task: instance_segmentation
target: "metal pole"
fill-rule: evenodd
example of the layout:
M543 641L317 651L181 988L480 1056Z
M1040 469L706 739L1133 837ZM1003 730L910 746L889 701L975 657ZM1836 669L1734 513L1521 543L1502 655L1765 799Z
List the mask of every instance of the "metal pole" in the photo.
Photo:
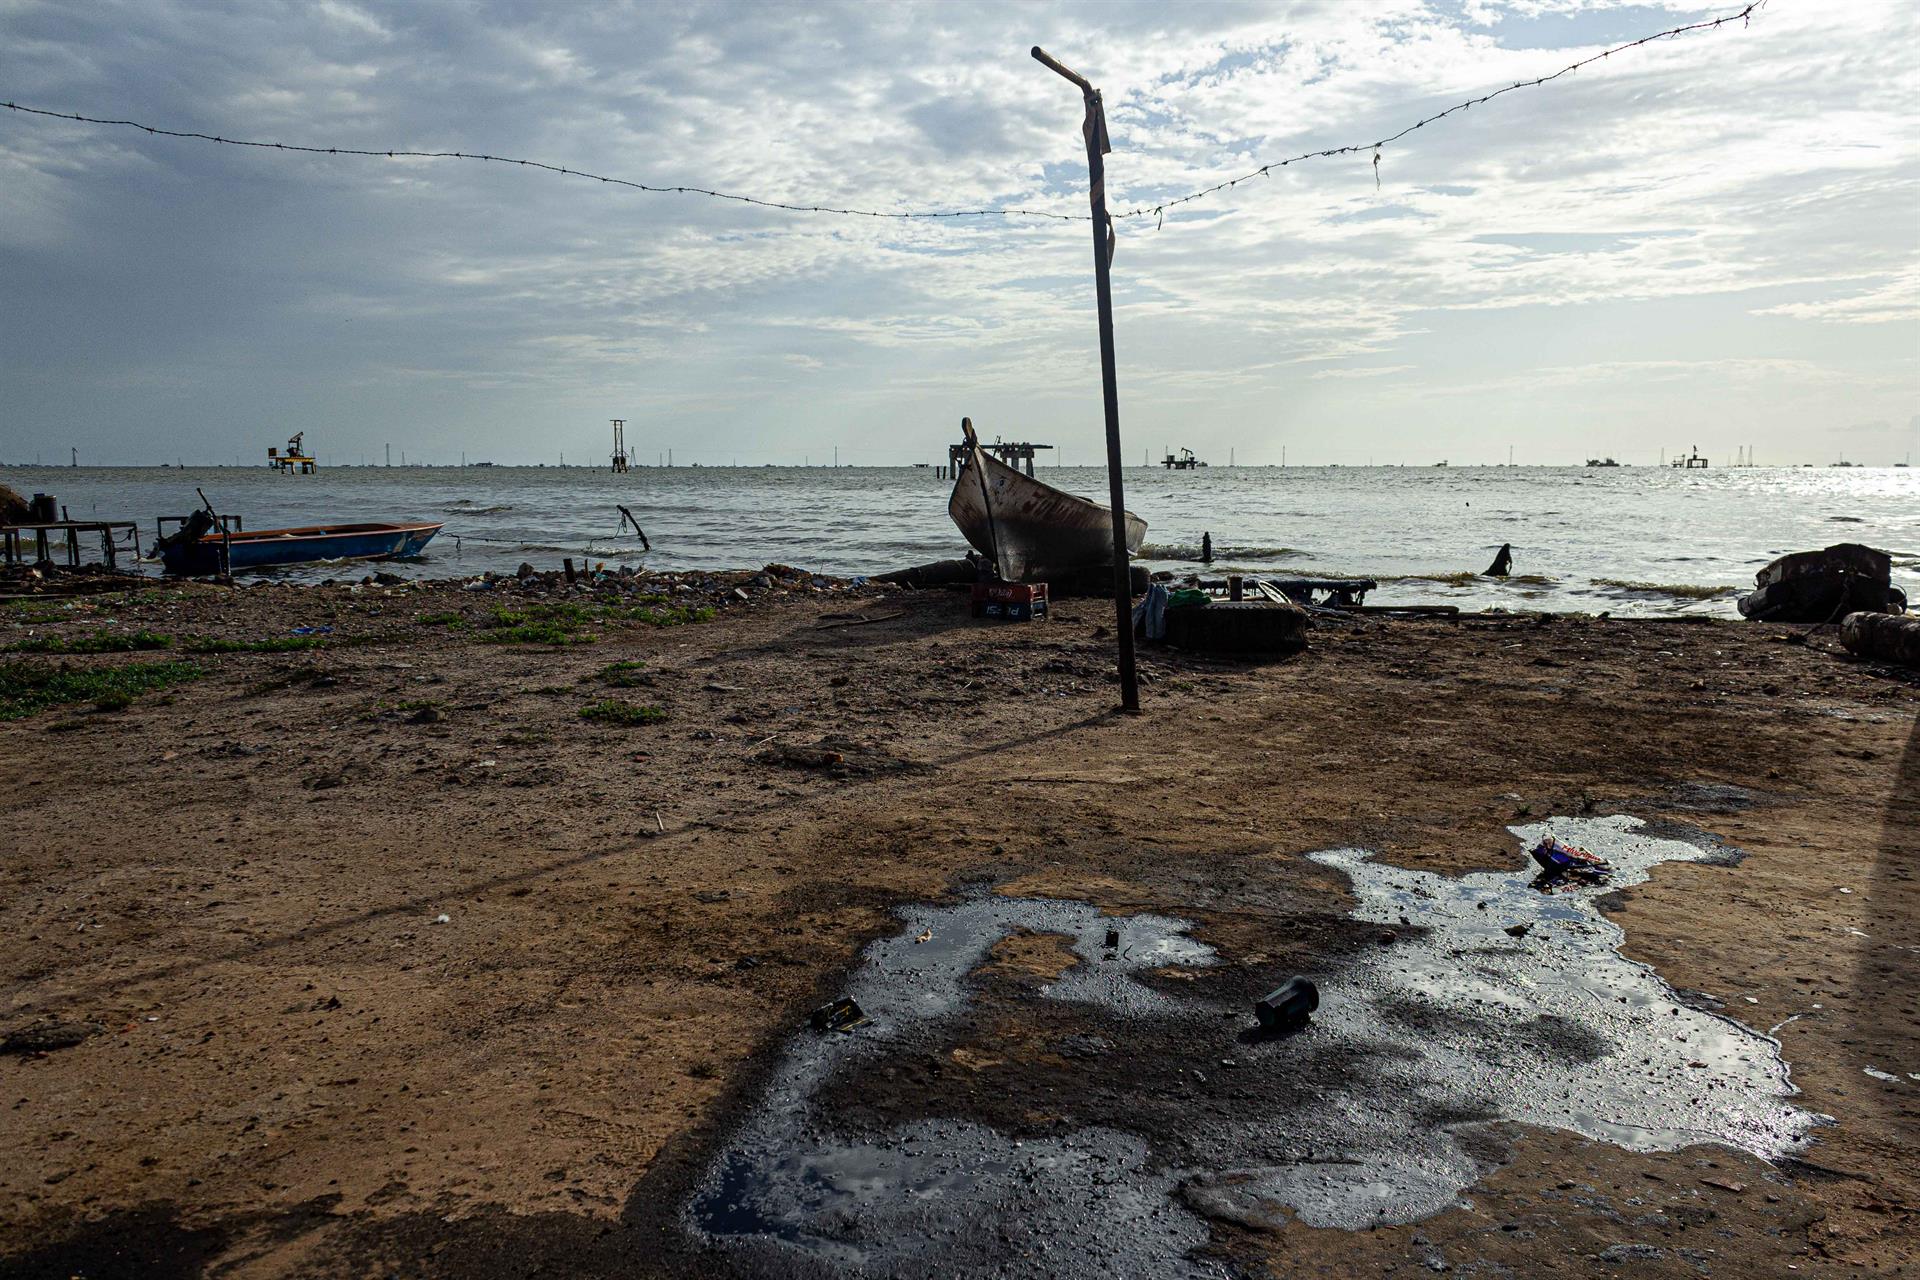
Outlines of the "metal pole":
M1132 620L1131 579L1127 544L1109 267L1114 238L1104 196L1104 155L1108 148L1101 94L1089 82L1034 46L1030 53L1038 61L1082 89L1086 112L1083 132L1086 142L1089 173L1096 289L1114 549L1114 596L1123 712L1139 713L1139 701Z

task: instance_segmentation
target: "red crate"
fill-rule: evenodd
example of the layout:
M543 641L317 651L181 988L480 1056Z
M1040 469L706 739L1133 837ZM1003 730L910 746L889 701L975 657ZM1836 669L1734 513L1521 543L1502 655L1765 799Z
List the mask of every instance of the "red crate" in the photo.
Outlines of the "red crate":
M1048 601L1047 583L1028 584L975 582L972 588L973 603L1028 604Z
M1030 603L1013 603L979 602L973 605L973 616L993 619L1022 621L1043 620L1047 617L1048 607L1044 600Z
M974 617L1024 621L1045 619L1048 612L1047 584L974 583L971 610Z

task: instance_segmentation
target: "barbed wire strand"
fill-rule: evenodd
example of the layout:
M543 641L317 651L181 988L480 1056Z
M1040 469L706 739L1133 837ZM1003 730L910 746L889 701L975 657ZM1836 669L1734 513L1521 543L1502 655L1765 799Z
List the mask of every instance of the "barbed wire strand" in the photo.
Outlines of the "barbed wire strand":
M692 195L789 212L906 220L930 220L999 217L1028 217L1069 222L1090 221L1090 216L1016 207L945 210L875 210L781 201L689 185L655 185L540 161L485 153L320 146L233 138L196 131L173 129L126 119L114 119L57 111L5 100L0 106L13 112L99 126L132 128L152 135L245 148L320 155L404 159L481 161L518 166L656 194ZM1153 216L1163 222L1165 211L1220 193L1293 164L1309 160L1372 151L1377 181L1379 152L1391 144L1435 122L1517 90L1542 86L1597 62L1650 43L1739 22L1745 26L1768 0L1754 0L1737 12L1661 31L1608 49L1541 77L1520 81L1455 104L1376 141L1320 149L1281 159L1173 199L1142 203L1109 216L1115 220Z

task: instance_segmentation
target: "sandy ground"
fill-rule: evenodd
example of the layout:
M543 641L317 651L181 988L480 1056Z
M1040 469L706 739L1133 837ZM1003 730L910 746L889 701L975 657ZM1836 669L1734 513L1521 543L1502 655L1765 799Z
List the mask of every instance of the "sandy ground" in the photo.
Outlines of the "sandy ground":
M1780 1041L1806 1107L1833 1117L1801 1159L1774 1165L1719 1146L1641 1155L1550 1128L1502 1132L1498 1166L1455 1208L1418 1223L1361 1232L1210 1224L1209 1257L1246 1274L1348 1274L1450 1268L1466 1274L1790 1275L1915 1272L1920 1052L1915 871L1920 852L1920 681L1775 626L1527 617L1378 622L1315 632L1310 652L1269 666L1149 653L1142 717L1115 715L1106 606L1071 600L1046 624L980 624L948 593L758 594L705 624L599 626L597 644L496 646L429 616L483 617L491 602L450 585L411 590L193 588L96 599L82 621L0 623L0 645L116 624L175 635L276 636L300 624L335 628L314 652L210 654L207 677L110 712L54 710L0 725L0 1032L75 1021L102 1028L74 1046L0 1057L0 1275L713 1275L747 1265L686 1232L680 1212L716 1145L755 1098L773 1055L906 904L984 888L1187 918L1240 982L1335 969L1373 937L1349 921L1346 882L1302 855L1344 845L1443 874L1515 865L1510 823L1560 814L1626 813L1699 827L1747 853L1740 865L1669 864L1610 904L1631 956ZM1004 943L979 979L986 1012L944 1062L892 1074L871 1105L1013 1125L1066 1122L1011 1108L1042 1080L1074 1079L1019 985L1068 962L1041 939ZM664 709L661 723L604 728L579 712L608 695ZM1173 1161L1180 1117L1141 1107L1140 1136ZM636 686L609 690L598 673L613 661L645 662ZM839 765L768 753L825 742ZM107 665L150 655L64 658Z

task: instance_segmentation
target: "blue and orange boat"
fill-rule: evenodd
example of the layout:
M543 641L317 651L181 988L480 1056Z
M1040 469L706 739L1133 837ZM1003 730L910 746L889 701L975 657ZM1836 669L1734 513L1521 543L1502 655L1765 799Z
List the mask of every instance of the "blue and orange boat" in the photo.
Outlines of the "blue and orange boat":
M384 560L417 556L443 526L437 522L351 523L276 529L219 532L205 513L196 513L197 518L172 537L160 540L156 548L167 573L188 576L212 575L232 571L334 560Z

